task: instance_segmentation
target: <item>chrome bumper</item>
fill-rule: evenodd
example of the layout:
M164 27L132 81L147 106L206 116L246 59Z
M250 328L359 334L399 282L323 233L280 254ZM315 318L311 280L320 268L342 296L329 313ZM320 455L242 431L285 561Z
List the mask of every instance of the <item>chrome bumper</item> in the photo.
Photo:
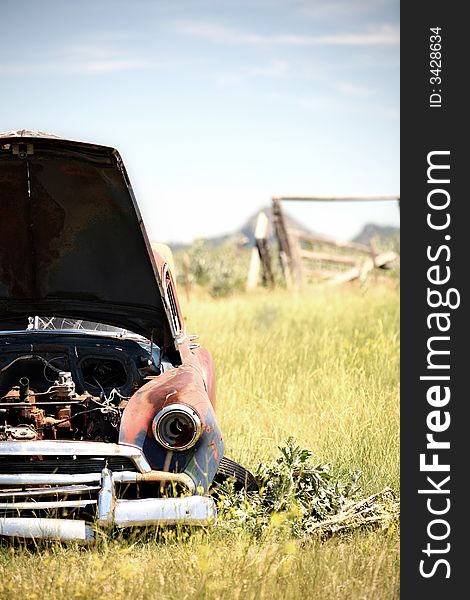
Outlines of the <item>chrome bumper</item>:
M92 456L96 453L102 456L121 454L132 459L138 471L112 471L106 467L99 473L60 474L30 473L6 474L0 473L0 484L3 488L0 494L0 536L90 542L94 540L97 531L101 529L178 524L193 525L207 525L213 523L216 517L215 503L211 498L195 495L195 485L189 475L152 470L140 450L115 444L51 442L21 442L9 443L0 442L0 465L3 456L54 455ZM185 486L189 495L177 498L150 498L134 500L117 499L116 485L143 482L176 482ZM65 508L82 508L90 506L96 511L96 521L94 525L81 520L67 519L1 516L2 510L17 511L51 510ZM91 491L97 494L96 499L55 500L50 502L46 496L59 493L67 498L84 492ZM9 491L4 487L15 486L15 491ZM26 486L27 490L17 490ZM42 486L59 486L51 488ZM35 500L35 496L42 497Z
M95 532L93 528L84 521L78 520L55 519L39 518L6 518L0 520L0 536L14 537L24 539L49 539L65 541L70 541L93 542L95 539Z
M82 520L43 518L18 518L14 517L0 518L0 536L35 539L51 539L65 541L93 542L100 530L100 526L115 526L122 528L137 526L149 526L179 524L192 525L208 525L214 522L216 517L216 511L214 502L211 498L200 496L181 497L183 498L169 499L118 500L109 519L94 526Z

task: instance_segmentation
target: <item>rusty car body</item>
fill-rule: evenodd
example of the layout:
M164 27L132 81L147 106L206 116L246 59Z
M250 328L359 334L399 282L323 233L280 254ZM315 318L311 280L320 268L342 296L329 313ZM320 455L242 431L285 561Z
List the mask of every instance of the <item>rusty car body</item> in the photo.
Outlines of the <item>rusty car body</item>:
M163 257L152 251L121 156L112 148L24 130L0 135L0 536L93 541L97 527L129 527L180 523L206 525L216 518L215 502L208 492L217 473L228 475L221 432L216 418L214 370L211 355L187 333L170 267Z

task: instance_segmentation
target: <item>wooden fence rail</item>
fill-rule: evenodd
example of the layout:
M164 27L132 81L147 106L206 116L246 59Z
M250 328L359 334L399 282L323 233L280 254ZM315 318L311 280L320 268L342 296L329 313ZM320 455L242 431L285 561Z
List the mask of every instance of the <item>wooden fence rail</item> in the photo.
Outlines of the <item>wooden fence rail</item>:
M310 275L322 279L322 285L336 285L357 279L363 279L373 268L384 268L398 260L398 254L394 252L379 252L375 238L368 245L351 242L342 242L317 236L293 229L289 229L286 225L280 201L394 201L399 203L399 196L372 196L370 197L286 197L272 199L273 222L279 248L279 262L288 288L299 288ZM351 267L348 269L330 269L323 268L322 263L328 263L343 267Z

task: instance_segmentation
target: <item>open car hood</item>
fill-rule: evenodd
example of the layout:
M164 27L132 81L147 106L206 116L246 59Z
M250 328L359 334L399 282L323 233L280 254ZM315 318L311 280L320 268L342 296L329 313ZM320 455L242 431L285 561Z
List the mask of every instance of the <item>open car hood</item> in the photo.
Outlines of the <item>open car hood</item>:
M37 315L84 319L124 328L149 338L160 339L168 322L162 299L162 284L130 183L119 153L113 148L65 140L52 135L22 131L0 135L0 331L18 322L23 329L28 316Z

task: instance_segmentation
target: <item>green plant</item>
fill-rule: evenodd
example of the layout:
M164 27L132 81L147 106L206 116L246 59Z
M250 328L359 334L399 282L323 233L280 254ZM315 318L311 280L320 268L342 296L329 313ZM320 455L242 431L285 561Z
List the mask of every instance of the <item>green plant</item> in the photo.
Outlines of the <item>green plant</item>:
M216 489L221 526L233 530L241 527L258 537L265 532L301 537L318 531L323 536L333 535L337 531L351 530L371 525L387 527L398 519L399 506L393 492L388 490L367 499L361 499L359 495L359 472L333 473L329 465L313 463L310 451L296 444L294 438L289 438L285 444L279 447L280 456L273 461L260 463L255 473L260 487L259 493L234 490L233 483L229 481L218 485ZM360 518L364 511L368 512L364 519Z

